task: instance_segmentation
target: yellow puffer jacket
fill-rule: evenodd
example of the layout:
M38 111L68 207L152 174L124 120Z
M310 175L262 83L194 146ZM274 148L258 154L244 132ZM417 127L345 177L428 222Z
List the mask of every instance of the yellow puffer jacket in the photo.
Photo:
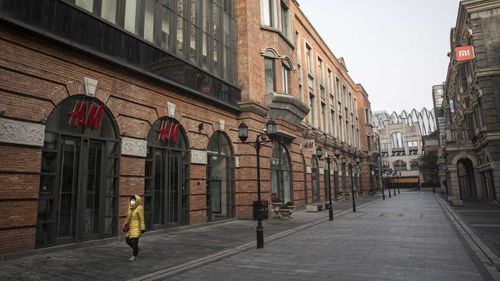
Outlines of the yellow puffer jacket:
M129 223L129 232L124 233L126 237L131 238L137 238L141 236L141 230L145 230L144 211L143 206L139 203L141 203L141 197L138 195L134 195L137 203L133 206L128 205L128 213L127 218L123 224Z

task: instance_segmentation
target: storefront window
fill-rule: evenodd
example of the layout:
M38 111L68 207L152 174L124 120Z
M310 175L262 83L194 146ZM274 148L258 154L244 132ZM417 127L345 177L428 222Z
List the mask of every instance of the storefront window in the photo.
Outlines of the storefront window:
M42 159L37 226L36 241L36 246L40 247L106 237L116 235L117 215L117 191L118 175L117 171L119 148L117 134L111 115L103 104L96 99L83 96L73 96L62 101L53 111L47 120L45 142Z
M157 120L151 128L148 134L148 153L146 161L146 169L144 199L145 219L148 228L163 228L169 226L183 225L188 223L189 214L188 203L188 177L189 159L187 138L184 129L176 119L164 117Z
M206 199L207 217L207 221L229 218L234 216L235 201L234 184L234 164L232 148L230 140L224 132L215 132L210 139L208 146L207 187L207 195Z
M289 157L289 153L284 145L280 143L275 148L272 155L271 160L271 197L273 201L287 203L289 202L293 204L294 203L293 198L292 182L291 169L291 165Z
M312 191L312 199L313 203L316 203L320 201L320 187L319 178L319 166L317 157L313 155L312 159L311 168Z

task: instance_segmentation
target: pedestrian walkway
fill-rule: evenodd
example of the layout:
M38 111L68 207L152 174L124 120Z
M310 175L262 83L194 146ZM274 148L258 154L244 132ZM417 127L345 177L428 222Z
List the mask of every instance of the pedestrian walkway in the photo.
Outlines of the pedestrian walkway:
M458 207L452 207L462 220L467 223L472 230L489 246L498 257L500 257L500 206L495 204L483 201L464 201L464 206Z
M360 208L357 213L349 213L339 218L333 223L327 222L278 240L268 243L264 249L252 249L173 276L163 275L164 280L271 280L275 281L322 280L440 280L460 281L493 280L489 274L461 237L434 196L431 192L403 192L398 196Z
M76 249L56 251L50 249L44 253L0 262L0 280L124 280L171 268L180 267L204 257L212 257L249 243L250 248L255 248L255 234L256 222L249 220L231 220L231 221L177 228L166 231L148 232L140 239L140 250L138 261L133 263L128 262L131 251L123 240L112 239L107 243L98 243L98 245L80 247ZM286 220L271 219L263 221L266 244L269 237L293 233L294 229L308 226L327 220L328 212L309 213L304 211L295 211L292 219ZM351 208L351 201L334 202L335 214L339 214ZM358 206L379 199L379 197L357 198Z

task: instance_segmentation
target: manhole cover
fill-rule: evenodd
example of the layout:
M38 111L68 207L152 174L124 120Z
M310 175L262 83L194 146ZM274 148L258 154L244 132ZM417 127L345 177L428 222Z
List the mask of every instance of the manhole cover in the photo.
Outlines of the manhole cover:
M404 214L400 213L384 213L380 214L380 217L403 217Z

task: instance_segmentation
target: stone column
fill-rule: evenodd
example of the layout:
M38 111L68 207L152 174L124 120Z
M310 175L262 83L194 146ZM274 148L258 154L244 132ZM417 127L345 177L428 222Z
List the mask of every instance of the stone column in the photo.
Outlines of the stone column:
M463 202L460 198L460 194L459 181L457 171L457 166L455 165L450 165L447 167L450 178L450 182L448 182L448 189L450 194L448 194L448 200L452 205L457 206L463 206Z

